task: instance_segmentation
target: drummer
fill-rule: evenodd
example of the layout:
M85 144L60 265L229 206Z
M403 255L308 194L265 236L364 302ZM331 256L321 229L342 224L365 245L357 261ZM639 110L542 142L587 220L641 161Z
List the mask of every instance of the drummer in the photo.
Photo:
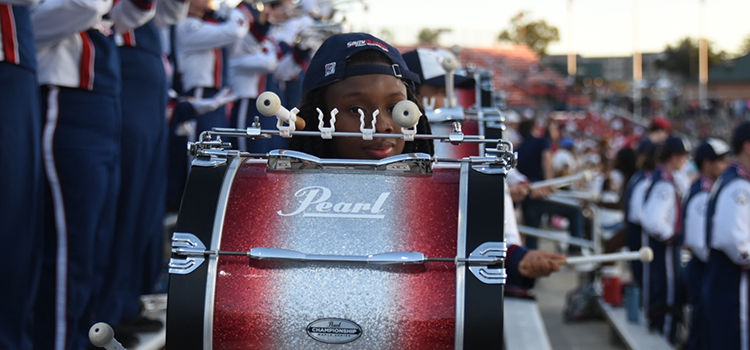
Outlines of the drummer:
M445 106L446 90L447 92L445 75L448 74L442 64L443 60L447 58L451 58L458 61L454 54L444 49L436 49L418 48L414 50L403 53L404 60L411 71L419 75L421 83L417 88L416 93L423 107L427 108L427 105L435 109ZM459 74L454 74L454 88L472 88L475 83L475 79ZM434 102L428 102L434 98Z
M377 133L401 133L401 127L393 121L391 112L396 103L407 99L416 103L415 89L420 80L419 76L408 70L404 60L397 49L380 39L366 33L346 33L331 36L325 41L312 59L303 81L303 97L300 103L298 116L306 120L305 131L318 131L317 108L324 112L326 125L330 124L330 111L334 108L338 109L335 126L337 132L360 132L360 110L368 117L376 110L380 110L374 127ZM434 154L433 141L424 139L405 141L401 138L376 138L372 140L350 137L328 139L301 136L290 139L289 148L324 158L379 159L400 154L418 152ZM520 239L509 239L510 244L508 263L509 280L531 288L534 278L546 276L560 268L559 261L565 257L556 254L539 251L529 251L520 245ZM419 134L432 133L423 112L416 127Z

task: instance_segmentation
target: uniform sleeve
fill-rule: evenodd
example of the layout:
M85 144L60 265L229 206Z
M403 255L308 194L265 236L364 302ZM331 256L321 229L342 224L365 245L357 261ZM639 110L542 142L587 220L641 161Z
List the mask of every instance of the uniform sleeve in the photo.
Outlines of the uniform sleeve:
M505 186L504 207L505 229L505 238L508 245L521 245L521 240L515 213L513 201L512 201L508 187L509 186Z
M628 206L628 214L627 221L631 223L641 225L641 211L644 201L645 193L649 185L650 185L650 181L646 180L642 180L634 185Z
M102 18L112 7L112 0L45 0L32 8L32 14L31 16L35 39L38 48L41 47L51 45L72 35L90 28L100 22Z
M685 245L689 247L693 254L698 257L701 261L706 262L708 257L708 251L705 242L705 228L706 206L708 198L708 193L704 192L700 192L692 197L686 205L684 215L685 219L684 223Z
M715 213L713 217L713 229L711 246L722 251L735 263L746 267L750 266L750 182L743 180L735 180L724 188L718 195Z
M511 285L518 286L525 289L532 289L535 283L535 279L523 276L518 269L521 261L528 251L527 248L517 245L510 245L507 254L506 266L508 277L508 284Z
M109 18L114 22L114 28L117 33L123 33L137 28L145 24L149 21L154 18L156 11L154 0L122 0L115 4L109 14Z
M155 23L159 26L164 26L175 25L187 17L189 6L189 1L177 0L157 0L156 7Z
M676 198L674 186L665 181L660 181L654 185L648 198L643 205L640 218L643 229L652 237L660 241L665 241L675 236L674 213L676 206Z
M248 32L249 21L240 10L235 9L231 11L230 18L226 21L218 24L208 23L190 18L180 22L177 26L177 35L176 44L182 52L201 51L226 46L234 43L238 40L243 38Z
M229 64L232 70L240 73L253 74L266 74L276 70L278 63L278 56L274 44L269 41L264 41L263 44L258 44L264 48L253 53L237 54L232 55L229 60ZM242 43L238 43L235 45L239 45ZM243 39L248 41L248 38Z
M0 4L7 4L19 6L29 6L37 4L40 0L0 0Z

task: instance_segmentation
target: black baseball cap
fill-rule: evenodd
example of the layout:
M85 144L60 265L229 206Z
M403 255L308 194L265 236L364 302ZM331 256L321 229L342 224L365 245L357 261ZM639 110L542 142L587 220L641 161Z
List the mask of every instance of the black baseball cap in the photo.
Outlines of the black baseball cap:
M669 136L665 141L663 146L664 152L668 152L670 154L684 154L689 153L691 148L689 142L680 137L674 136Z
M730 153L730 148L724 141L717 139L710 138L702 142L696 149L694 157L696 164L702 164L704 160L716 160L721 158L725 156Z
M418 84L420 81L418 75L410 71L399 51L394 47L379 38L366 33L345 33L332 35L323 42L311 60L303 80L303 94L313 90L343 79L347 77L372 74L381 74L394 76L411 83ZM366 50L373 50L381 52L388 56L392 63L391 66L372 64L358 64L347 68L347 59L357 53Z
M404 53L403 57L410 70L418 75L423 84L428 84L438 86L445 86L445 78L446 70L442 67L442 62L446 55L452 55L451 53L445 52L441 53L434 49L418 48ZM473 78L454 73L454 86L458 88L469 88L473 86L475 82Z

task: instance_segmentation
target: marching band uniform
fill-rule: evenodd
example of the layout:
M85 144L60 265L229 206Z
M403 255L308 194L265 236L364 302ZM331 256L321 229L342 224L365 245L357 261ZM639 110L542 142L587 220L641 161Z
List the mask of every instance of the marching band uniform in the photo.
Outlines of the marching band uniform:
M45 170L48 179L44 261L36 307L35 347L41 349L78 349L86 346L88 329L93 322L92 316L98 306L105 268L109 260L119 186L120 88L119 60L109 24L101 19L112 9L112 0L48 0L34 7L32 14L39 66L39 82L42 87L42 113L46 117L42 141Z
M231 47L229 55L229 85L237 99L232 109L231 127L242 129L249 127L253 122L254 116L259 116L255 103L257 97L266 88L266 75L275 69L278 63L277 50L275 43L267 36L270 28L270 23L260 23L259 19L260 13L250 4L243 2L238 6L252 21L249 29L250 33ZM257 153L264 152L276 148L282 148L287 142L281 138L276 137L269 139L259 139L248 143L246 138L236 138L232 143L235 149ZM260 117L260 122L263 129L276 129L275 118Z
M705 265L708 260L709 249L706 243L706 208L710 192L713 185L714 179L706 175L704 168L703 173L691 186L684 202L683 207L684 218L682 226L684 233L684 243L692 253L692 258L685 269L684 276L687 300L692 306L689 338L684 348L690 350L704 349L705 337L704 311L700 301L703 284ZM705 160L714 160L725 156L730 151L726 144L718 140L711 140L703 143L696 151L695 162L700 165Z
M249 20L241 10L235 9L230 12L229 19L222 21L209 12L202 19L191 15L176 25L176 47L177 67L182 76L182 84L186 94L197 99L211 97L226 85L226 48L232 45L246 36L249 28ZM213 127L225 127L229 125L227 118L225 108L221 107L214 111L197 117L197 132L209 130Z
M2 293L3 297L0 302L0 349L31 349L32 315L42 258L39 247L42 242L44 184L41 157L41 126L36 57L29 7L35 4L37 0L0 0L0 90L0 125L0 173L3 179L0 183L0 191L6 200L0 201L0 240L10 248L5 251L5 259L22 268L4 268L0 274L0 279L6 283Z
M650 187L651 181L651 172L642 170L635 173L631 178L628 183L623 196L624 212L628 233L627 239L629 251L637 251L643 246L647 246L647 237L643 233L640 221L641 210L644 200L646 190ZM632 261L631 266L633 281L646 288L647 284L643 281L643 274L644 266L642 262L638 261ZM644 310L646 305L644 303Z
M644 280L648 274L648 311L649 327L663 333L670 342L674 343L677 325L681 318L681 309L682 303L680 289L682 285L681 278L678 268L680 264L680 249L683 239L680 226L682 222L681 194L669 168L659 167L652 175L652 183L646 192L640 218L643 230L649 237L649 245L654 251L654 260L645 267L649 272L644 271ZM686 153L687 149L682 140L672 136L665 142L664 149L671 153Z
M174 53L176 60L176 79L179 75L180 82L175 82L180 88L183 97L189 96L195 99L205 99L214 97L226 84L227 48L247 35L250 21L240 9L233 9L229 14L229 18L223 22L213 11L208 11L200 18L189 13L187 18L179 22L174 28ZM182 193L187 180L188 166L188 158L185 151L186 141L195 141L198 134L213 127L229 127L225 105L221 106L204 114L195 115L193 108L176 108L169 124L169 140L168 189L167 200L171 211L181 201ZM175 133L185 121L193 118L196 122L195 130L191 130L190 135L179 135ZM181 114L184 110L188 114Z
M180 0L145 1L141 0L120 0L113 8L111 15L121 7L125 7L124 14L137 15L148 22L129 30L119 31L117 24L115 37L120 57L122 76L122 134L120 146L122 153L121 183L112 256L119 256L111 264L107 274L108 280L105 292L106 303L101 311L102 319L114 325L122 318L134 318L140 314L140 295L152 293L162 265L164 207L166 192L166 147L167 143L166 108L168 87L162 44L157 24L168 25L176 23L186 16L188 3Z
M750 261L750 170L746 162L733 162L714 184L708 203L706 218L706 240L710 248L709 258L706 266L702 294L702 301L705 311L705 324L708 329L708 349L750 349L748 321L750 317L748 306L750 302L748 279L748 269ZM738 153L737 144L743 145L750 141L750 122L745 122L736 129L734 146L736 155ZM743 151L739 156L749 157Z

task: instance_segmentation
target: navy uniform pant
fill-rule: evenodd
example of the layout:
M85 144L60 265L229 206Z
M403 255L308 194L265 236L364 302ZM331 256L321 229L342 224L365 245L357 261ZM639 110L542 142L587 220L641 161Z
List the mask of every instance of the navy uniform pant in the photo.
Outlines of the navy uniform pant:
M686 290L687 301L692 307L690 322L689 338L684 348L686 350L708 350L705 340L706 327L705 320L705 316L701 300L701 296L703 287L706 264L694 256L685 269L683 279L685 284Z
M121 179L112 256L117 256L108 268L104 294L105 299L101 313L102 320L115 324L122 318L136 317L140 311L140 298L142 294L152 293L159 275L167 271L163 264L163 223L166 191L166 103L167 99L166 76L161 58L132 47L120 47L122 74L122 132L121 143L122 165L120 169Z
M676 339L676 332L682 318L683 295L684 291L681 276L679 243L672 242L666 243L650 239L649 244L654 252L654 259L649 265L649 278L648 311L649 327L664 334L670 342L674 343Z
M0 239L7 248L4 253L4 259L11 264L0 270L0 279L4 284L0 301L0 349L31 349L32 316L34 300L38 284L42 255L41 242L42 244L44 183L41 153L41 123L39 99L39 92L36 75L33 71L0 60L0 126L0 175L2 179L0 183Z
M712 249L706 267L703 287L702 300L705 312L708 349L737 350L747 350L749 346L748 341L748 319L750 315L747 308L750 301L748 294L748 271L733 263L723 252Z
M35 314L35 349L83 349L88 343L88 330L96 319L104 282L105 271L112 259L111 251L119 186L120 116L119 97L100 94L80 89L44 86L42 90L42 114L45 119L42 141L44 166L47 179L45 206L45 229L44 258Z

